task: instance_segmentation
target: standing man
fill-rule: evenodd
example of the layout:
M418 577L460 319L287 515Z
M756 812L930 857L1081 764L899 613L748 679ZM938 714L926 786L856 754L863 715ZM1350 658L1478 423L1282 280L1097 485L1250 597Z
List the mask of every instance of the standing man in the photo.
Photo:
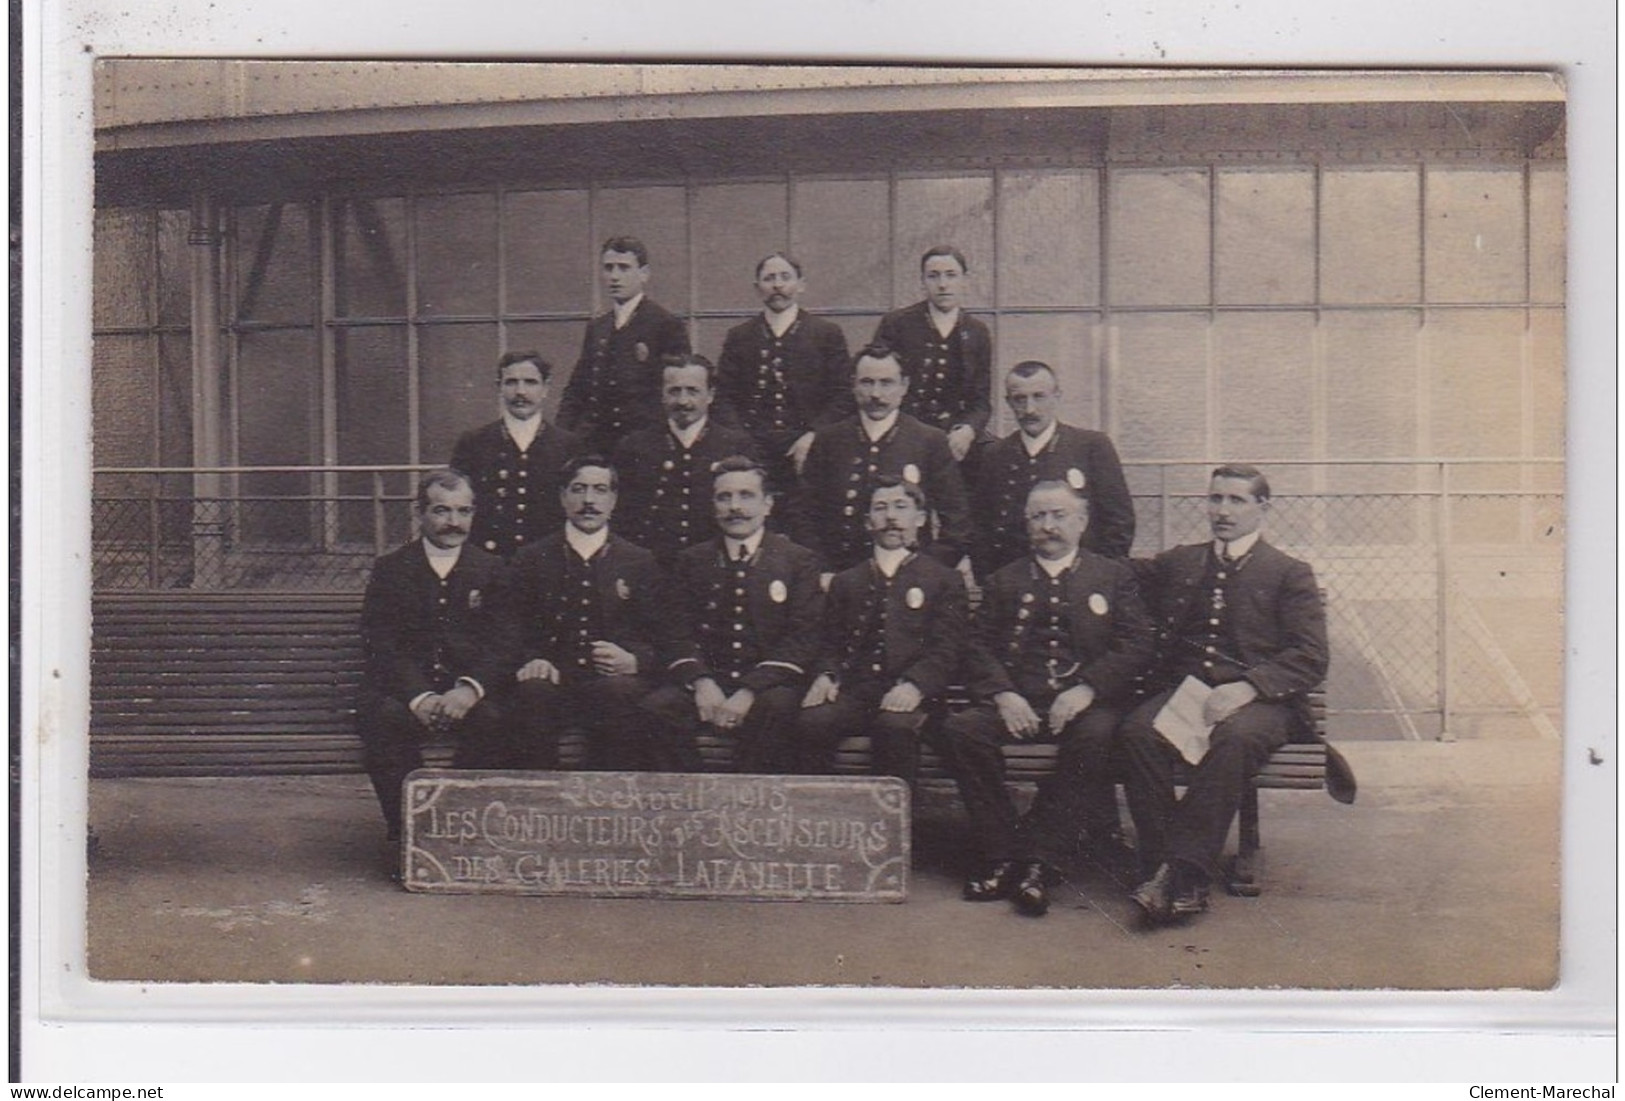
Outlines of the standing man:
M661 401L666 416L662 423L634 431L622 439L611 458L621 478L620 530L629 540L653 552L663 568L669 568L679 551L706 540L712 532L712 465L729 456L754 452L753 440L744 430L721 424L709 415L714 399L714 368L709 360L695 353L667 363L661 370Z
M762 314L727 331L718 363L718 392L754 439L777 491L792 489L811 445L814 430L849 413L849 358L844 332L833 322L805 312L798 305L804 286L801 262L783 253L773 253L758 262L754 286L765 307Z
M454 447L450 466L468 476L480 507L476 510L471 538L477 547L505 558L543 534L557 529L564 519L557 497L559 468L579 450L579 440L571 433L546 422L542 415L552 369L537 351L504 352L497 364L501 414L498 420L464 433Z
M1090 552L1112 558L1126 558L1133 543L1136 516L1116 449L1107 434L1058 422L1057 413L1061 392L1056 374L1046 363L1028 360L1013 367L1005 377L1005 400L1018 422L1018 430L986 447L980 457L974 494L976 513L983 525L973 560L978 576L985 577L1027 553L1029 529L1022 509L1030 488L1042 481L1060 481L1084 495L1088 502L1088 526L1083 545Z
M519 663L512 707L529 768L548 770L559 768L559 736L565 725L587 726L589 767L613 770L640 769L693 771L698 767L697 749L661 738L662 732L639 704L656 687L656 654L672 644L662 625L668 618L660 572L651 554L608 530L617 499L617 471L599 456L573 458L563 469L561 501L567 519L562 532L525 548L511 562L511 607L518 624Z
M859 412L816 431L803 472L802 495L796 521L799 542L823 554L826 568L838 571L869 558L871 542L866 503L885 476L916 485L936 507L936 531L934 539L927 518L919 537L924 552L950 568L956 566L969 548L972 531L964 483L945 434L900 410L912 385L895 351L882 344L872 344L857 353L852 389Z
M712 499L719 536L678 554L671 587L682 640L667 670L672 683L656 692L645 706L683 733L672 735L692 741L699 725L706 724L737 739L736 768L744 773L786 773L795 771L794 723L818 649L823 603L817 555L764 527L775 501L764 468L753 459L734 455L717 464Z
M798 736L803 772L830 773L838 745L846 736L867 732L872 738L871 766L874 774L898 776L912 783L917 769L918 739L932 709L957 671L966 628L968 598L962 574L912 549L930 514L927 500L917 484L882 475L867 501L866 518L873 546L868 559L834 576L828 594L820 670L802 702Z
M939 746L956 779L986 863L966 880L963 897L973 902L1012 898L1019 912L1040 917L1048 908L1047 888L1053 871L1071 856L1081 829L1086 829L1095 858L1109 865L1122 847L1109 751L1135 680L1149 668L1154 651L1153 633L1128 564L1096 555L1082 546L1089 519L1086 497L1064 481L1045 480L1032 487L1023 504L1032 553L993 574L977 616L967 680L978 705L948 717ZM1028 817L1020 819L1006 787L1002 744L1011 741L1059 741L1056 771L1042 781Z
M502 560L466 542L475 515L474 492L466 476L446 468L426 473L418 483L414 506L421 536L376 560L365 591L361 619L365 667L356 713L365 764L393 841L401 830L402 784L408 773L424 765L420 745L438 735L452 735L457 741L454 768L499 768L511 765L514 753L502 716L487 695L501 692L513 669L511 637L499 613L503 605Z
M1210 883L1218 876L1222 849L1247 785L1278 747L1312 727L1306 695L1325 678L1329 662L1324 607L1311 566L1268 545L1260 533L1271 504L1267 478L1253 466L1225 465L1212 471L1206 507L1213 541L1176 547L1147 562L1141 577L1159 634L1158 692L1128 715L1119 734L1128 765L1127 795L1138 838L1142 868L1156 872L1131 895L1153 924L1207 910ZM1177 685L1189 677L1208 693L1202 706L1202 724L1210 727L1209 746L1192 772L1183 797L1176 800L1172 773L1180 752L1154 728L1155 720Z
M638 238L623 236L608 239L600 251L600 275L612 308L589 321L579 359L564 392L559 409L559 422L582 437L584 445L607 455L626 432L656 422L659 416L659 370L667 356L684 356L691 350L684 322L645 296L650 271L647 249Z
M969 270L965 257L955 246L939 245L924 252L920 266L924 300L883 316L873 338L894 347L914 385L903 410L947 434L954 459L962 462L985 430L991 415L991 383L992 339L987 325L961 310L961 296Z

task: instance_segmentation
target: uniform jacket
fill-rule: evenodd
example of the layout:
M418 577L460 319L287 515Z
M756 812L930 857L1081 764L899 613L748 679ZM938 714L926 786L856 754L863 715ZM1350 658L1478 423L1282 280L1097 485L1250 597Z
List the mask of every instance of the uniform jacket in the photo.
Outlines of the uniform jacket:
M627 432L661 420L660 388L663 357L688 354L690 347L686 326L680 319L645 296L622 329L615 330L613 309L599 315L588 322L581 353L562 397L558 415L559 423L579 434L593 449L608 450Z
M741 674L739 683L757 693L779 685L802 686L810 679L818 654L824 601L817 555L780 534L767 532L748 565L743 586L736 585L737 567L726 559L726 542L720 536L680 553L673 571L674 613L681 617L682 630L668 671L677 682L689 687L699 678L712 676L723 682L729 672Z
M663 566L669 566L676 553L715 534L711 464L735 454L752 455L756 449L753 439L742 429L729 427L710 417L691 448L685 449L673 434L668 421L636 431L623 438L611 455L619 477L619 501L616 512L620 533L627 539L652 551Z
M921 550L949 566L955 565L971 546L972 529L964 483L957 463L953 459L944 433L902 413L887 435L872 445L860 422L861 414L850 416L817 431L803 471L802 490L792 528L798 542L821 553L830 568L841 570L869 557L871 544L866 521L870 493L879 475L891 475L920 483L937 520L935 539L922 530Z
M834 576L826 602L820 671L844 683L855 680L910 681L928 699L940 696L957 675L967 632L967 594L962 574L927 556L917 554L904 561L882 593L884 579L873 557ZM875 619L883 619L884 661L880 673L863 666L861 648L867 628Z
M782 337L775 335L761 314L728 330L717 365L718 403L762 445L764 459L778 457L804 432L823 426L853 412L850 382L851 369L844 332L836 323L801 310L796 320Z
M944 339L930 318L928 301L922 301L884 315L876 330L875 340L884 341L897 351L911 383L903 405L904 411L945 432L958 424L969 424L980 436L991 417L991 381L992 339L987 325L961 309L955 326Z
M1089 501L1089 521L1082 547L1106 557L1126 558L1134 541L1135 513L1120 461L1111 439L1104 433L1059 423L1050 441L1036 456L1029 457L1019 430L991 444L982 453L975 492L976 513L984 525L976 562L978 570L987 574L1027 554L1029 547L1025 518L1025 497L1035 483L1046 480L1059 480L1083 491Z
M485 550L507 558L524 545L558 529L565 520L559 498L559 473L565 462L582 451L581 441L574 434L550 424L541 425L528 450L521 452L502 419L462 434L453 450L450 466L468 476L474 485L476 510L470 540Z
M1058 668L1052 671L1062 683L1048 687L1059 690L1081 683L1092 687L1101 700L1125 700L1151 667L1155 652L1154 633L1130 566L1080 549L1074 563L1053 582L1032 555L1007 565L991 576L975 619L966 683L975 695L985 700L1005 691L1033 693L1034 674L1043 675L1047 650L1040 638L1052 607L1060 612L1075 669ZM1058 597L1059 606L1048 603Z
M500 559L466 543L452 571L442 580L429 565L421 539L415 539L376 560L363 597L361 629L365 660L364 691L406 703L426 692L442 692L451 689L458 678L473 678L489 694L503 687L515 671L512 633L501 612L505 602L504 566Z

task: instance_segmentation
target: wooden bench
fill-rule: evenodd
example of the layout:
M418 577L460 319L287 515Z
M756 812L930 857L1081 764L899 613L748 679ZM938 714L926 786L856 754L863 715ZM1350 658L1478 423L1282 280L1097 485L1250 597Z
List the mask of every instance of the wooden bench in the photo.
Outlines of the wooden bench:
M145 777L354 773L362 769L361 747L354 730L354 701L363 669L359 627L360 596L353 594L236 594L136 593L95 596L92 605L90 773L98 777ZM1318 743L1292 744L1279 750L1255 779L1240 810L1238 850L1229 887L1237 894L1259 893L1259 789L1320 790L1326 785L1326 748ZM1033 783L1054 770L1054 744L1013 744L1004 748L1008 774L1014 784ZM841 743L835 765L839 773L865 774L869 766L869 739L855 736ZM732 765L732 744L725 738L710 736L701 739L700 752L708 770L725 771ZM922 749L920 783L951 791L953 782L935 753ZM565 737L561 747L564 767L579 767L585 755L579 734ZM1315 695L1317 733L1324 729L1324 699ZM449 762L449 751L429 756L433 763Z

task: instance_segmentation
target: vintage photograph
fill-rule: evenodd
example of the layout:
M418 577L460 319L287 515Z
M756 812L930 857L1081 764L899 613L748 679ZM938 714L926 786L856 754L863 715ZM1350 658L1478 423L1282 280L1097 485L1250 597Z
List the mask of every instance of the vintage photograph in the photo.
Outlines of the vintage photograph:
M1564 655L1566 98L1553 73L102 58L95 65L90 704L85 965L96 982L1082 990L1548 990L1559 980Z

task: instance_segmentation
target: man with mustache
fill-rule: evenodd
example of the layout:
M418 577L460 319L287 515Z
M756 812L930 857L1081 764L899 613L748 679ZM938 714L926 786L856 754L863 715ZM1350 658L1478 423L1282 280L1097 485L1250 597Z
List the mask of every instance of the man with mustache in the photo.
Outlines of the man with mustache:
M469 476L478 502L471 539L478 547L505 558L545 533L555 530L564 519L557 498L557 474L566 459L580 451L580 442L575 435L546 421L542 413L553 368L536 350L504 352L497 365L501 413L499 419L462 435L455 445L449 466Z
M584 446L607 455L627 432L656 422L659 417L660 368L668 357L685 355L691 350L685 323L645 295L650 273L647 247L636 237L618 236L606 240L600 252L600 278L612 308L589 321L580 356L563 394L558 415L558 422L581 436Z
M1062 392L1053 369L1040 361L1025 361L1012 368L1005 377L1005 399L1019 426L1014 433L987 446L980 456L974 492L975 509L983 525L972 558L978 576L985 578L1029 553L1028 528L1023 509L1030 488L1042 481L1060 481L1084 495L1088 503L1088 523L1082 546L1090 552L1112 558L1126 558L1133 542L1136 516L1116 449L1107 434L1062 423L1056 417Z
M776 490L790 491L811 447L814 430L850 414L849 363L845 332L835 323L802 310L799 301L805 286L801 262L778 251L762 259L757 265L754 286L765 307L761 314L728 330L718 362L717 385L719 396L754 439Z
M985 862L966 881L963 894L969 902L1011 898L1020 913L1039 917L1049 909L1047 886L1072 855L1081 829L1086 830L1094 859L1113 869L1122 850L1110 754L1113 734L1125 711L1135 681L1151 666L1154 638L1129 565L1096 555L1082 546L1089 518L1086 496L1063 480L1045 480L1034 486L1023 501L1031 554L992 574L977 614L966 680L979 705L948 717L937 745L957 782ZM1058 741L1057 769L1042 782L1028 817L1020 819L1006 785L1002 745L1009 741Z
M646 701L649 709L691 739L703 723L737 739L736 769L746 773L785 773L795 771L794 723L817 651L823 602L817 555L764 527L775 503L764 468L753 459L736 454L714 468L712 502L719 536L679 553L670 588L676 596L671 612L681 621L680 642L666 672L671 683Z
M661 573L650 552L613 534L608 527L617 502L618 473L606 459L592 455L574 458L562 469L560 497L567 520L561 532L526 547L511 562L511 598L507 603L517 625L519 661L511 706L528 768L550 770L559 768L559 735L568 724L587 727L589 768L697 771L699 754L693 743L672 739L639 704L657 684L657 655L673 647Z
M634 431L623 439L611 457L621 478L620 529L625 537L653 552L663 568L669 568L679 551L708 539L713 530L711 497L713 464L731 455L753 453L754 441L744 430L719 423L710 414L714 398L714 368L709 360L695 353L667 363L662 369L661 398L666 418L661 424Z
M828 593L818 674L804 696L797 735L802 772L830 773L838 744L849 735L867 733L871 736L871 764L874 774L897 776L912 783L916 773L920 732L958 668L965 634L968 598L962 574L913 549L929 516L928 501L917 484L882 474L865 503L865 520L873 545L868 559L834 576Z
M504 600L502 560L467 542L476 511L474 491L465 475L444 468L422 476L413 505L421 536L376 560L365 591L361 619L365 667L356 713L365 765L393 840L401 829L401 785L408 773L423 766L421 743L441 734L456 737L455 768L503 768L515 763L515 745L495 700L512 674L512 634L501 612Z

